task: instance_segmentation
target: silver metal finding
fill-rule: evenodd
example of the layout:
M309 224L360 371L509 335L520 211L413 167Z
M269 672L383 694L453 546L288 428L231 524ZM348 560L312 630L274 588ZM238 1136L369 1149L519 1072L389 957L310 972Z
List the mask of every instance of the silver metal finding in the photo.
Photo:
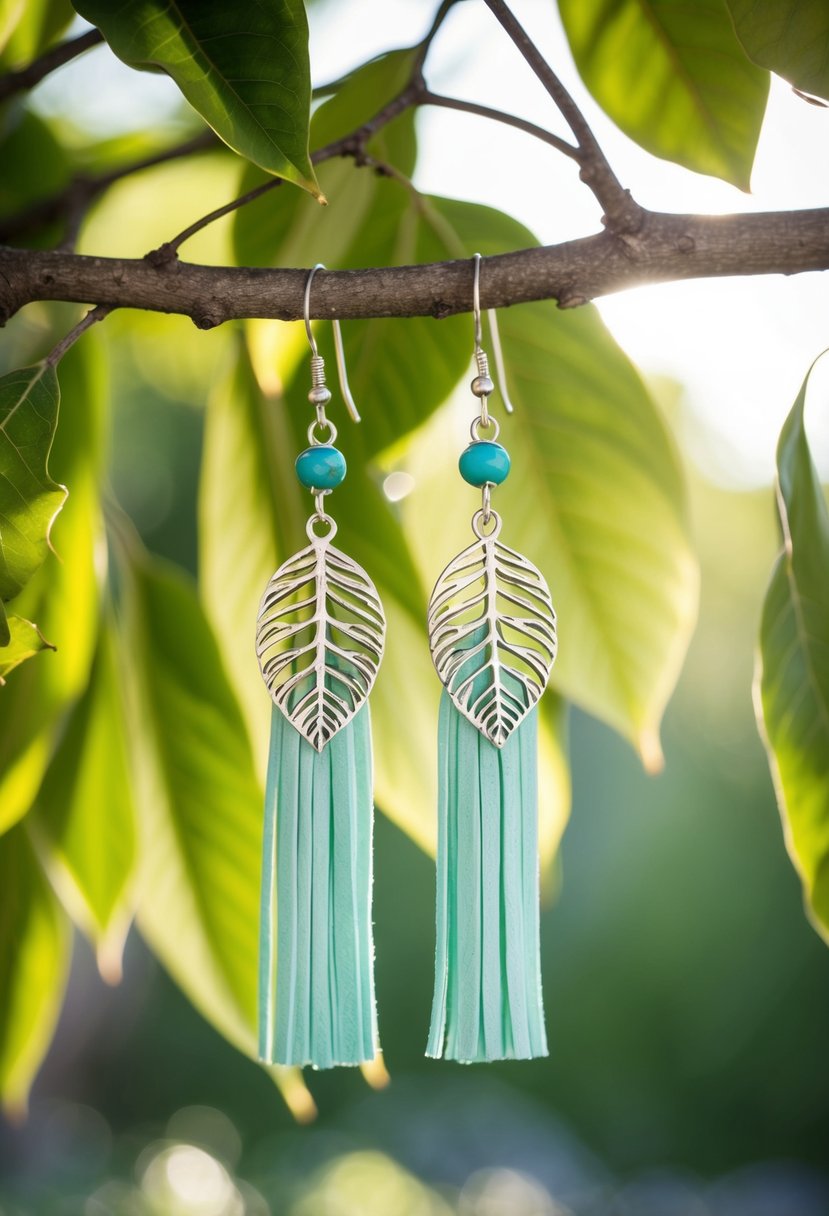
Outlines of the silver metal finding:
M488 525L492 516L491 504L492 482L485 482L482 488L482 519L484 526ZM474 518L473 520L473 531L474 529Z
M495 386L489 372L487 354L482 348L482 329L480 299L480 271L482 256L476 252L473 256L474 264L473 300L474 339L474 352L478 373L472 383L472 392L482 400L482 415L486 396L493 391ZM494 358L499 384L499 389L507 414L513 414L514 408L508 393L504 362L496 311L488 308L487 315Z
M437 673L457 709L496 747L501 747L542 696L556 652L556 623L550 593L543 576L529 560L499 541L501 519L493 509L486 520L486 505L472 517L476 541L455 557L438 578L429 603L428 626L431 653Z
M256 649L262 675L272 699L286 718L318 752L352 719L364 703L374 683L384 648L385 616L374 582L358 564L330 543L337 532L336 521L319 509L321 496L317 498L318 511L309 518L306 529L310 544L287 560L270 579L260 605L257 628ZM316 531L321 525L326 531L321 535Z
M385 636L385 615L375 587L367 572L331 543L337 533L337 523L324 509L329 490L313 488L314 510L305 524L309 545L285 561L270 579L261 601L257 624L256 647L261 673L275 706L318 753L358 712L372 688L383 652ZM338 430L326 415L325 407L331 396L325 382L324 360L319 353L310 322L310 293L314 275L323 265L317 263L307 275L304 297L304 320L311 353L311 389L308 395L317 415L307 430L311 446L334 442ZM353 420L360 421L348 383L339 322L334 318L334 338L342 394Z
M488 415L486 419L482 416L478 416L474 418L470 426L470 435L473 441L477 441L482 438L481 431L493 432L486 435L486 439L492 442L496 441L500 432L499 422L493 417Z
M334 444L336 440L338 432L336 426L328 419L323 417L322 421L318 418L309 425L307 432L309 444L313 446ZM327 436L323 438L316 434L318 426L321 430L327 428L328 432Z
M324 359L320 356L310 320L310 302L312 282L317 271L326 267L318 262L308 273L305 284L303 309L306 334L312 354L311 365L312 387L309 393L309 399L317 408L317 419L321 426L326 422L324 408L332 396L325 383ZM354 422L360 422L361 418L352 394L348 380L340 321L336 318L332 318L335 353L341 392L350 416Z

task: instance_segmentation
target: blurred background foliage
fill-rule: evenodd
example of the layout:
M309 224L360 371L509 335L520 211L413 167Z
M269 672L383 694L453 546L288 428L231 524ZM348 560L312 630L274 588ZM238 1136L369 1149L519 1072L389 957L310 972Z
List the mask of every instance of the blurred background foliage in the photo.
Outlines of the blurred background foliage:
M421 615L427 586L464 536L473 502L454 472L469 416L470 317L354 322L345 327L351 383L365 423L341 421L350 475L335 504L344 547L373 573L388 608L389 650L373 698L377 755L375 912L383 1067L273 1078L233 1048L252 1056L260 830L268 700L263 694L250 643L257 599L273 567L301 541L308 505L291 475L307 424L307 346L300 326L257 321L201 333L185 318L113 313L60 361L61 416L50 461L51 476L71 489L53 530L53 550L13 604L58 648L23 662L0 692L0 1072L8 1121L0 1125L0 1213L819 1216L829 1210L829 992L825 947L804 917L798 880L784 850L750 689L764 589L780 543L770 490L737 493L717 486L684 449L698 422L680 384L642 380L591 307L560 314L550 302L504 312L501 321L514 415L502 428L515 470L499 502L513 542L545 570L560 613L562 648L542 721L543 963L551 1057L481 1070L437 1065L423 1059L433 968L433 773L436 696ZM383 128L367 151L395 174L356 168L349 159L318 170L329 207L288 185L200 232L186 246L186 258L210 264L341 267L485 255L535 243L525 226L488 206L427 195L412 188L417 126L411 113ZM711 19L667 31L683 60L667 94L659 88L666 43L618 42L635 5L560 3L561 15L582 77L617 124L652 151L692 168L745 184L763 114L769 75L744 59L726 8L740 31L740 3L703 6ZM159 128L101 135L78 120L15 100L0 112L0 228L4 218L35 214L7 238L53 246L64 237L57 214L38 217L37 202L200 132L196 114L167 101ZM77 250L105 256L142 256L211 208L266 179L220 144L126 177L87 200ZM311 148L358 126L405 83L413 52L384 55L335 88L313 112ZM74 20L66 3L0 4L3 67L18 67L60 36ZM0 375L40 359L79 317L66 305L31 305L8 325L0 346ZM652 110L626 114L633 45L653 65L659 124ZM694 98L718 97L717 125L701 123ZM702 33L728 54L716 60L690 44ZM311 6L317 21L337 25L337 3Z

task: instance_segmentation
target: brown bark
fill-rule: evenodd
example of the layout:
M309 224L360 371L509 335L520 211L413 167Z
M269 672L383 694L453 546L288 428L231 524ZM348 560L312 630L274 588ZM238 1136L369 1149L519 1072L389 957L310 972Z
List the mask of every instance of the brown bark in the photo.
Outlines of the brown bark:
M484 259L481 276L481 298L483 307L500 307L551 297L562 307L576 307L592 299L635 285L694 278L796 273L829 268L829 209L809 210L709 217L646 212L639 232L615 235L609 231L559 245L527 249ZM149 261L90 257L57 251L34 251L0 247L0 321L4 322L24 305L38 300L56 300L184 314L204 329L234 318L267 317L290 320L301 318L305 270L207 267L174 260L154 265ZM438 317L471 310L472 260L422 265L319 273L313 290L312 316L358 318L427 315Z

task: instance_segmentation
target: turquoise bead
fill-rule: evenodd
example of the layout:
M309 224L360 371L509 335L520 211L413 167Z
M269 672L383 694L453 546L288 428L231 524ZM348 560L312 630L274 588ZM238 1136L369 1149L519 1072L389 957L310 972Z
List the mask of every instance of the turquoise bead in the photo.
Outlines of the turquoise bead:
M317 445L302 451L296 459L295 468L300 483L307 488L319 490L330 490L340 485L345 478L347 465L343 454L331 445Z
M471 443L462 453L459 460L459 470L465 481L476 487L481 487L488 483L499 485L504 482L510 471L510 458L506 449L499 443L482 440Z

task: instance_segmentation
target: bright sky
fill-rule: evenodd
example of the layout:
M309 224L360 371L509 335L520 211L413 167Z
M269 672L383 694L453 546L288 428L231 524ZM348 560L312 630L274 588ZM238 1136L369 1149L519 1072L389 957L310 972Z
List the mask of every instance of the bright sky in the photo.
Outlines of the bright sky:
M684 384L690 411L687 439L692 452L708 474L727 485L751 486L771 480L777 434L811 360L829 344L829 275L807 275L689 282L629 290L597 302L609 328L643 372L670 376ZM552 0L515 0L513 8L583 109L619 177L641 203L654 209L715 213L829 205L829 111L803 102L782 82L775 79L749 194L649 156L616 130L593 103L577 76ZM526 135L483 120L442 110L422 114L417 185L431 192L480 201L512 213L547 244L596 232L600 212L571 161ZM567 134L550 101L484 5L463 3L451 13L426 65L429 84L438 92L485 102ZM36 95L42 109L60 112L103 134L164 120L178 93L167 78L129 72L96 50L95 90L90 89L90 56L56 74ZM377 52L416 41L428 26L435 4L417 0L324 0L311 6L312 56L316 84L335 78ZM814 453L829 472L829 358L815 377L808 422Z

